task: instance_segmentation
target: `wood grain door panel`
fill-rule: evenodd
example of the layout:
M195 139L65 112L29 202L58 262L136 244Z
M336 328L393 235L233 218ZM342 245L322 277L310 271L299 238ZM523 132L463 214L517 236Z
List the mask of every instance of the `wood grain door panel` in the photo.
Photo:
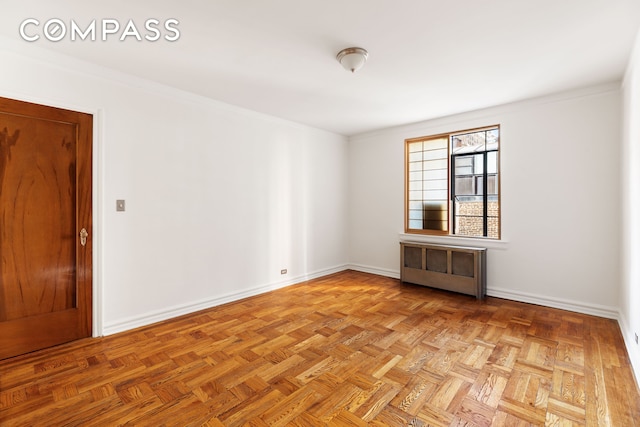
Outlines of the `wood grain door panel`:
M91 175L92 115L0 98L0 359L91 335ZM89 232L85 247L80 244L79 232L83 228Z

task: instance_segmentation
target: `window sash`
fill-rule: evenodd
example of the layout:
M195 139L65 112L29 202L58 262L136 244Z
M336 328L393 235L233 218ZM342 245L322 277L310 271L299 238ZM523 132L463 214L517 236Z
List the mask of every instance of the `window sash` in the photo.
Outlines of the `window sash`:
M425 231L436 234L447 234L449 230L449 144L448 134L426 138L406 141L406 188L405 229Z

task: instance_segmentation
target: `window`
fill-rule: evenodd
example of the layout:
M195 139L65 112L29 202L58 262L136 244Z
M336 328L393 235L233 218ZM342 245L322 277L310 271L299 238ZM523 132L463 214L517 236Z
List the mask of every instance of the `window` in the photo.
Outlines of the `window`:
M406 161L405 232L414 233L476 237L500 239L499 125L486 128L405 140Z

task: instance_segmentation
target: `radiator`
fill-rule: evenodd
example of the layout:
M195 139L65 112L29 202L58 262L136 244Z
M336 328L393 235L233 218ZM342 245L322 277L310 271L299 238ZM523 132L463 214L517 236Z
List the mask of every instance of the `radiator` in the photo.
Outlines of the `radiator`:
M479 299L484 298L486 291L486 248L469 247L401 242L401 281L471 295Z

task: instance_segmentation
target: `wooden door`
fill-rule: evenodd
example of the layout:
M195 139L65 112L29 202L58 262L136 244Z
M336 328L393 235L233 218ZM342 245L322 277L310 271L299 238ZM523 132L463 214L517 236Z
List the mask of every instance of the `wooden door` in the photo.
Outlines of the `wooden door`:
M0 359L90 336L92 328L92 200L91 194L92 115L12 100L0 97ZM80 237L82 229L86 230L86 241Z

